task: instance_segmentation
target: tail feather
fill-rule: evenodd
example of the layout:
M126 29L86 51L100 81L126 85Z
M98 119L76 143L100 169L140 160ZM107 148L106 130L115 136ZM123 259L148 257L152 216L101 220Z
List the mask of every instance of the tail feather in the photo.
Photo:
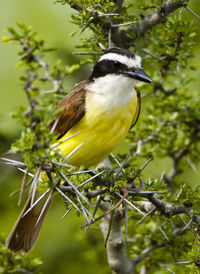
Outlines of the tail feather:
M53 193L51 193L38 202L38 204L34 207L26 214L24 213L30 208L31 204L31 199L32 193L31 193L28 198L26 203L22 211L13 228L8 237L6 245L9 250L13 252L21 251L25 253L31 250L34 246L39 235L41 228L46 216L49 207L51 202L52 194ZM37 192L36 195L38 197L42 194Z

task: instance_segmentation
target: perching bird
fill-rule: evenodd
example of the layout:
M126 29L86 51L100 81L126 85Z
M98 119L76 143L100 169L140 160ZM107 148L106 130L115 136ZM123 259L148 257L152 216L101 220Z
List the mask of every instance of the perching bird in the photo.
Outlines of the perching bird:
M125 49L112 48L105 52L94 66L92 73L88 79L81 82L62 100L58 107L63 110L58 119L56 130L60 133L58 146L59 152L63 154L69 164L78 167L82 165L88 168L96 166L108 156L113 150L125 137L129 129L134 126L138 118L140 111L140 93L135 87L137 80L143 81L148 83L152 82L151 78L142 70L140 57ZM35 243L46 215L51 200L48 195L27 213L31 203L31 193L17 221L8 238L7 243L8 249L14 252L20 251L27 252L32 249ZM35 200L42 195L41 191L36 192ZM41 210L46 202L45 210Z

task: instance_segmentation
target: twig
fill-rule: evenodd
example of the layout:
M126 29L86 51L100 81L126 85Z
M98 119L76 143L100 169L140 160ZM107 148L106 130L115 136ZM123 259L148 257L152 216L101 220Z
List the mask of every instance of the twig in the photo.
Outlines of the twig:
M87 191L87 195L86 196L90 199L105 193L106 191L107 190L98 189L94 191Z
M143 52L155 58L155 59L159 59L157 60L161 61L164 59L157 56L156 55L151 53L148 51L144 49L142 49Z
M111 229L114 215L115 211L114 210L111 212L111 216L110 220L107 234L105 240L104 246L106 247L107 246L107 242L110 234L111 233Z
M107 211L102 215L94 220L95 221L90 221L89 224L81 226L81 228L83 228L94 223L95 222L96 222L101 219L105 217L105 216L109 214L118 207L119 207L121 203L126 199L124 198L128 195L128 191L125 189L123 189L124 193L124 194L118 202Z
M135 24L131 26L125 30L117 28L113 28L112 33L112 40L115 45L124 48L129 48L134 43L134 39L129 37L129 32L134 33L136 37L135 40L139 37L144 36L146 32L154 26L161 23L165 22L168 16L172 13L178 9L182 7L185 7L189 0L182 0L176 1L170 0L166 0L161 6L156 9L152 13L145 16Z
M136 264L146 257L148 257L146 256L154 250L158 248L160 248L166 245L166 242L162 242L164 243L159 243L152 245L144 250L143 250L141 254L140 254L135 258L132 260L134 264Z

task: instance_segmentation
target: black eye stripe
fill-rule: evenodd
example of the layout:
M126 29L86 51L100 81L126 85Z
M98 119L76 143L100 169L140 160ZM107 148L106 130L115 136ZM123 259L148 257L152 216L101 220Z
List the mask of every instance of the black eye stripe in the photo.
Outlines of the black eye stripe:
M118 67L121 66L121 63L117 61L113 61L114 66Z
M124 64L116 60L103 59L96 63L95 67L94 65L94 69L92 73L92 74L89 79L91 80L92 79L104 76L110 74L119 74L125 71L129 70L129 68Z

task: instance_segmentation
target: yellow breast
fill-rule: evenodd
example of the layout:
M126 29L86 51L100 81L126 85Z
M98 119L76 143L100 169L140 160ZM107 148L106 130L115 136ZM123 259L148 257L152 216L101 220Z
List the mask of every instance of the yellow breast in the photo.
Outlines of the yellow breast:
M88 92L86 98L86 112L83 118L58 141L62 142L64 139L69 138L66 142L60 144L58 148L65 157L69 163L75 166L79 166L83 165L88 168L88 167L95 166L107 157L112 151L126 136L138 109L138 102L136 92L132 92L131 100L127 104L121 106L110 103L110 105L106 105L103 101L100 95L95 94L91 92Z

